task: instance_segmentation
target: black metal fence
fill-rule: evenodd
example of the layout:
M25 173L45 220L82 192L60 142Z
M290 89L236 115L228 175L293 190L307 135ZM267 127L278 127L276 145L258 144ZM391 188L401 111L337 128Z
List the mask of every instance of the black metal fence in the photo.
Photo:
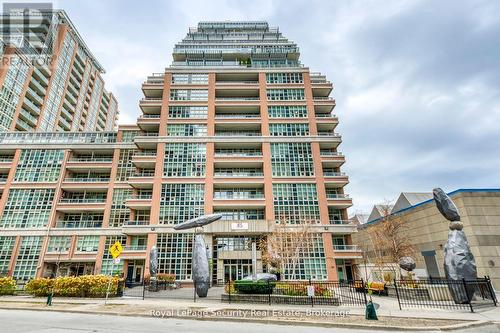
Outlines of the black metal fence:
M365 306L367 302L366 292L364 288L359 288L365 284L362 280L357 281L281 281L277 282L271 281L256 282L248 281L232 281L226 284L225 291L221 296L221 301L231 303L265 303L270 304L313 305L324 305L339 306L343 305L352 306Z
M224 286L213 286L209 289L207 298L200 298L196 295L194 283L181 284L177 282L159 281L153 281L145 283L137 283L127 282L123 289L123 297L148 298L181 299L202 302L206 300L233 303L283 304L298 305L363 306L367 304L368 285L363 280L347 281L267 281L257 282L240 280L227 282ZM396 298L400 309L407 308L440 308L454 310L468 310L473 312L475 308L497 306L497 300L490 279L486 277L474 280L463 280L459 281L442 279L412 280L395 280L390 284L386 284L384 290L388 295Z
M456 309L467 309L474 313L474 308L492 306L497 306L497 301L496 296L489 277L472 280L464 280L431 279L423 280L394 280L392 288L394 288L394 293L397 298L400 309L405 308L433 308Z
M342 305L359 306L364 306L367 301L365 288L361 288L365 283L361 280L348 282L338 281L317 282L313 281L264 281L260 282L246 281L231 281L222 286L214 286L210 288L207 297L199 298L196 294L194 284L182 284L163 281L153 281L146 283L135 283L127 282L123 291L123 296L128 297L143 298L182 299L196 301L213 300L231 303L289 304L294 305L327 305L338 306Z

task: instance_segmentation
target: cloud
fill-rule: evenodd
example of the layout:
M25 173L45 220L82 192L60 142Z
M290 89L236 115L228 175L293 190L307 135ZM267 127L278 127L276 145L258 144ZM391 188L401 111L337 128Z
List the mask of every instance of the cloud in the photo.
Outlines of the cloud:
M500 187L500 73L500 2L494 1L439 1L425 0L403 1L262 1L153 1L143 2L110 0L96 1L59 1L61 7L67 8L73 21L107 71L105 78L108 87L118 96L121 112L120 123L133 122L139 113L138 101L141 97L140 84L150 73L161 71L170 64L173 45L184 37L189 27L202 20L267 20L273 26L278 26L284 35L298 44L301 50L301 61L312 70L323 72L336 85L333 94L337 102L336 112L340 118L338 130L343 136L343 142L339 149L345 153L347 160L345 167L352 183L345 189L353 197L355 205L352 211L361 209L368 211L373 204L397 197L400 191L429 191L437 185L451 191L458 188L485 188Z

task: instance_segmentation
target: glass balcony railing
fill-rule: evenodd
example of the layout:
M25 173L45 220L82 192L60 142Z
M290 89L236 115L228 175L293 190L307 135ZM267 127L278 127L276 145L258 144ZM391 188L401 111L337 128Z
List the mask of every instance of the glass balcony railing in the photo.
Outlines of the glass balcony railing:
M239 100L248 101L258 101L260 97L237 96L239 97L216 97L215 101L241 101Z
M71 182L109 182L110 178L108 177L68 177L64 179L66 180L64 181Z
M257 193L237 192L215 192L214 195L214 199L229 199L227 200L234 199L264 199L264 193Z
M321 150L320 155L323 156L343 156L343 154L339 152L335 151L327 150Z
M131 200L148 200L152 199L152 193L148 193L150 194L136 194L129 198Z
M262 132L258 131L219 131L214 134L217 136L260 136Z
M56 226L56 228L101 228L103 222L101 221L85 220L82 220L78 221L57 221Z
M242 157L253 157L258 156L256 157L262 156L262 151L258 150L240 150L236 149L232 150L227 149L229 150L216 150L215 152L215 156L221 156Z
M88 156L90 157L73 157L69 159L69 162L91 163L95 163L102 162L110 163L113 161L113 157L111 156L101 156L103 157L98 156L92 157Z
M216 114L215 117L218 118L260 118L260 114L252 114L234 113L226 113L222 114Z
M334 250L337 251L360 251L359 247L356 245L334 245Z
M343 220L330 217L330 219L329 223L332 225L349 225L353 223L349 220Z
M123 247L123 251L145 251L147 247L147 245L126 245Z
M328 171L324 171L323 174L324 176L331 177L343 177L347 175L343 172Z
M326 192L327 199L349 199L349 195L347 194L331 193Z
M61 198L59 202L62 203L79 204L96 203L100 203L102 204L106 202L106 197L98 197L94 198Z
M129 220L131 221L126 221L125 224L127 226L138 226L149 225L149 221L143 220Z

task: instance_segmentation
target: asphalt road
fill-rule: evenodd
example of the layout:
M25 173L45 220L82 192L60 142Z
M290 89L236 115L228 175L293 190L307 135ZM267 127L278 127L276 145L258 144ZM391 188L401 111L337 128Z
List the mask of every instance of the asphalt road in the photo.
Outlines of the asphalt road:
M228 322L153 318L104 315L81 314L54 312L18 310L0 310L0 333L59 333L118 332L122 333L133 332L173 332L180 333L184 332L223 333L256 333L280 332L295 333L350 333L359 332L359 330L351 329L308 327ZM463 333L496 333L500 332L499 326L492 326L456 331ZM379 329L372 332L383 332Z

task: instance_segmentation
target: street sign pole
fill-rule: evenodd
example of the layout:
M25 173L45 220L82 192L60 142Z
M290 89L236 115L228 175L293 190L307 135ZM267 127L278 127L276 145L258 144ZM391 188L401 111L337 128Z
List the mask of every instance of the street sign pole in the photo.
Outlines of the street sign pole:
M109 279L106 293L105 304L106 306L108 300L111 283L113 279L113 275L115 264L118 264L120 261L119 256L123 250L123 248L120 242L116 241L109 249L108 252L112 255L113 259L111 267L111 270L110 279Z
M114 259L111 267L111 269L110 280L109 278L107 289L105 301L105 305L107 304L108 296L109 296L109 292L111 284L113 277L114 263Z

